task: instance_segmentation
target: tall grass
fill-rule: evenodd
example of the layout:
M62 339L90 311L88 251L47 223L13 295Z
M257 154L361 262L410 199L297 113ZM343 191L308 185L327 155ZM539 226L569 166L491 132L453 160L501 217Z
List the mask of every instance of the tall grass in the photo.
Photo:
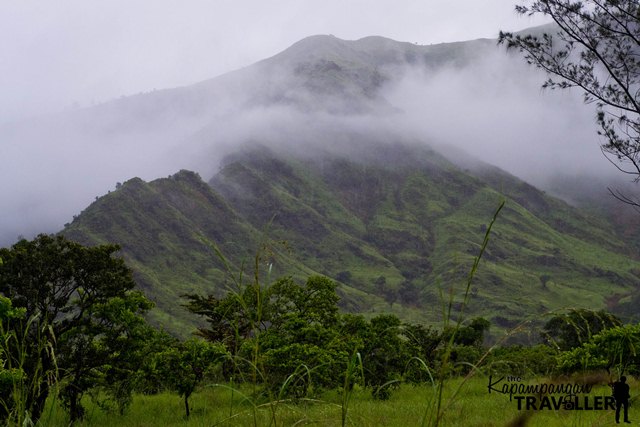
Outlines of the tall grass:
M254 425L251 403L238 394L237 390L250 394L248 384L244 386L236 385L236 390L204 387L192 396L195 408L189 419L184 419L181 401L173 394L166 392L151 396L136 395L133 404L124 415L104 412L86 398L87 418L73 427L156 427L242 427ZM475 376L459 387L464 378L453 378L447 381L443 394L445 401L450 399L456 389L460 389L458 396L442 418L441 426L462 427L525 425L511 423L518 420L523 411L518 411L515 403L509 401L509 397L487 393L487 382L481 376ZM425 399L435 397L435 392L431 386L402 384L386 402L372 398L370 391L357 386L353 388L348 410L347 426L367 427L396 426L418 426L423 413ZM327 390L316 400L311 399L297 402L281 402L278 407L277 420L279 426L338 426L342 426L341 390ZM539 411L525 421L530 427L605 426L614 424L612 411L561 411ZM68 416L57 406L52 409L53 415L44 425L52 427L68 426ZM256 409L258 426L273 425L270 408L261 403ZM630 420L637 420L640 416L640 407L633 402L630 408ZM592 396L611 394L608 386L596 386L592 392ZM638 382L630 378L632 390L638 390ZM234 418L229 417L229 407L234 406Z
M258 409L265 406L269 408L271 416L270 425L278 426L277 410L279 404L283 402L283 397L287 388L293 383L299 380L300 375L306 375L310 378L309 369L305 366L300 366L296 371L289 375L281 386L278 395L274 394L270 387L260 389L258 384L267 382L264 372L264 367L260 365L260 342L259 338L263 327L265 300L268 295L268 290L271 285L272 264L268 263L264 284L261 280L262 262L266 255L273 254L267 243L268 227L272 224L270 220L259 247L253 260L253 281L249 284L245 284L245 264L243 260L236 273L232 264L216 244L201 237L211 248L222 263L231 282L228 291L236 300L247 315L252 338L251 359L242 358L237 355L239 348L235 348L232 361L240 379L245 383L244 370L240 367L249 365L251 378L249 382L252 388L250 395L244 393L232 383L230 385L216 384L212 386L226 388L243 397L243 402L249 402L252 414L254 426L258 426ZM246 301L245 296L246 286L250 286L253 292L251 295L256 301ZM235 344L243 342L237 325L233 325L235 329ZM261 394L266 390L268 397L266 403L261 403ZM231 410L227 419L222 421L231 420L239 415Z
M21 318L25 311L19 311L15 316L10 314L12 310L9 303L9 311L2 309L6 317L0 324L0 355L3 365L1 371L4 379L10 378L11 386L8 395L4 394L0 399L0 405L6 415L6 426L34 426L32 416L36 397L40 395L44 386L49 390L54 390L57 383L58 375L56 357L54 350L55 338L51 325L41 326L37 315L31 317L25 321ZM30 366L29 373L25 371L29 363L35 362L28 359L30 354L43 355L53 361L53 369L45 370L43 366L42 359L38 356L34 366Z
M364 371L361 356L359 352L354 352L347 366L345 373L345 377L341 395L341 423L342 427L346 427L349 406L353 393L354 388L357 378L361 378L364 386Z
M437 377L437 383L434 385L436 389L435 402L429 401L421 423L422 427L428 424L435 427L440 426L444 414L446 410L451 404L458 393L456 391L444 406L443 403L443 394L445 382L449 375L449 366L455 339L464 319L464 312L468 304L471 287L474 278L479 266L480 261L488 245L492 228L505 204L504 199L496 210L487 228L478 254L475 258L472 266L468 274L464 291L462 304L461 304L455 325L446 344L440 360L440 365ZM444 330L448 329L453 313L454 292L452 288L449 294L449 299L443 319ZM470 378L470 375L475 372L478 366L472 366L472 371L464 378ZM487 351L478 363L481 363L488 353ZM458 388L459 391L466 381L463 381ZM422 364L426 367L426 363L422 360Z

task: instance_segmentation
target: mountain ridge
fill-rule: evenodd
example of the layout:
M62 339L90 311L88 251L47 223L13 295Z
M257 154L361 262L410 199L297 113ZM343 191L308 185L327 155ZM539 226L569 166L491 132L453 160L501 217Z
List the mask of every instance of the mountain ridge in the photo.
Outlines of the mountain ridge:
M403 155L397 144L380 147L368 146L368 157L383 156L385 152L395 152L400 163L353 160L340 154L310 160L263 147L249 148L229 159L208 186L195 174L187 171L146 184L136 179L104 198L105 208L95 202L62 232L85 245L120 239L126 260L133 259L133 267L147 284L145 288L158 303L157 322L168 328L179 310L173 306L180 293L223 293L229 276L212 248L219 248L237 270L268 246L261 264L275 275L290 274L300 277L320 273L338 281L343 310L369 313L393 312L406 319L437 323L439 310L432 310L443 289L456 289L456 305L490 217L502 199L508 200L495 226L475 283L469 314L488 316L499 328L517 324L525 316L537 315L569 305L605 308L612 294L618 295L618 302L624 302L638 286L638 259L628 257L631 252L604 221L583 215L576 209L506 174L500 178L510 183L497 192L490 182L469 175L428 148L405 147ZM143 235L100 229L87 218L89 214L126 222L130 229L142 228ZM120 211L107 207L124 190L139 194L133 203L120 206ZM181 331L194 320L180 312ZM560 212L545 218L540 203ZM145 186L155 189L155 197L148 198ZM523 207L523 203L537 209L542 217ZM198 205L188 202L194 195L203 203ZM513 300L514 292L526 298ZM164 249L161 255L152 250L157 247ZM557 215L565 218L565 223L557 222ZM196 228L190 216L197 216Z

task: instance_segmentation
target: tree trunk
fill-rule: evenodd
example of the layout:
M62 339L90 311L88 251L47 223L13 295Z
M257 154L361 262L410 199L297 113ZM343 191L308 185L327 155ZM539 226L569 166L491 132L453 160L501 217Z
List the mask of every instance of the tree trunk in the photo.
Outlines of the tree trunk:
M81 396L80 394L74 385L70 385L72 388L69 394L69 407L70 423L73 424L77 421L82 420L84 413L84 409L80 403Z
M185 398L184 400L185 404L186 416L188 418L190 414L189 404L188 402L188 398L189 396L185 394Z

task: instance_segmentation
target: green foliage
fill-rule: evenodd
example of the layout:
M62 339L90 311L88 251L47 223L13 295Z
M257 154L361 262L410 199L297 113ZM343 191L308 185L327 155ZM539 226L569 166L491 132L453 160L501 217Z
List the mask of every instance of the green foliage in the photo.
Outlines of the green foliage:
M199 339L193 338L169 348L155 355L155 363L169 388L179 394L184 400L186 417L190 416L189 398L196 388L203 380L207 372L229 354L222 345Z
M483 318L473 318L469 324L464 326L460 325L446 327L441 335L440 339L444 345L440 350L437 357L438 360L448 359L443 365L445 366L449 364L453 365L452 372L456 374L466 374L472 370L478 363L485 352L482 346L484 341L484 334L489 330L490 322Z
M279 280L268 289L270 319L274 328L278 329L294 319L299 319L308 324L318 324L328 328L336 324L338 316L338 302L339 298L336 292L336 284L328 278L320 276L312 276L306 282L304 286L299 286L289 277Z
M438 331L433 328L418 324L405 324L402 328L401 332L406 341L408 352L413 358L408 360L404 376L405 380L414 383L433 381L433 374L436 368L436 361L439 356L438 350L443 342L444 337L441 331Z
M304 286L299 286L290 278L281 279L268 289L269 301L268 312L271 325L258 339L262 353L258 363L264 368L266 381L274 388L286 383L287 387L277 390L280 395L306 396L312 387L320 388L334 386L340 382L349 356L349 347L338 335L335 327L338 320L338 297L335 291L336 286L334 282L324 277L314 276L308 279ZM287 381L290 374L295 377Z
M561 370L570 372L605 369L609 372L614 369L619 376L627 372L637 374L637 367L640 362L639 352L640 346L640 325L624 325L607 329L594 336L587 342L576 348L561 354L558 359L558 365Z
M479 347L483 344L485 332L489 330L490 326L490 322L483 318L473 318L469 324L465 326L449 327L443 332L443 340L448 341L452 339L453 343L457 345Z
M544 377L554 374L556 371L558 351L546 345L540 344L532 346L515 345L504 347L498 347L493 349L486 363L491 374L498 375L507 375L518 376L522 378L533 378L541 376Z
M61 237L41 235L32 241L22 240L9 249L0 249L3 262L0 266L0 291L22 310L28 321L27 326L14 322L10 329L19 345L10 350L12 357L20 361L26 377L35 382L28 390L26 405L34 422L40 418L51 384L50 376L55 374L62 385L62 401L69 410L72 422L82 417L84 413L80 400L86 389L105 383L123 408L126 404L131 387L123 386L136 363L135 353L140 340L144 338L142 314L152 306L140 293L131 292L134 285L131 271L126 267L122 259L112 257L119 247L112 245L85 247Z
M260 369L260 375L272 392L300 397L308 394L310 382L317 387L332 385L341 380L342 367L346 365L350 350L339 337L335 328L338 321L338 299L335 282L323 277L311 276L302 287L288 277L276 281L272 286L263 288L258 284L245 285L240 294L231 292L224 297L189 295L187 309L206 318L209 327L199 329L198 334L214 342L220 342L238 359L233 368L224 372L230 376L237 368L242 378L251 378L255 369ZM279 389L286 382L287 388Z
M21 354L18 354L19 347L25 343L19 343L15 332L11 326L16 322L22 322L25 316L25 308L14 308L10 299L0 296L0 396L0 410L1 418L9 424L13 423L19 425L29 418L30 409L27 405L26 399L28 391L29 383L23 368L24 360Z
M408 354L400 334L401 321L394 315L380 315L371 319L368 328L364 331L363 346L361 353L366 385L371 387L374 398L385 400L390 397L391 388L400 380L408 358Z
M145 343L152 331L141 315L151 308L152 304L139 291L131 291L121 297L113 297L104 303L96 304L92 307L92 316L66 331L59 338L58 349L58 361L61 377L65 379L60 391L61 404L70 412L72 420L83 418L85 412L81 404L82 397L88 390L101 391L114 402L119 412L123 413L130 403L134 377L145 357L146 345ZM107 402L103 402L103 406L108 407Z
M221 299L211 294L205 297L196 294L184 295L188 302L185 306L191 312L205 318L208 326L199 328L196 334L210 341L222 343L231 354L236 355L240 349L242 342L252 334L255 325L253 321L258 320L258 308L257 304L258 298L256 285L247 285L240 294L230 293ZM258 328L263 328L263 325L257 325Z
M603 310L595 311L584 309L571 309L566 313L555 315L544 325L541 335L546 343L562 351L571 350L590 340L592 336L597 334L604 330L617 326L621 326L622 322L615 316Z
M263 384L268 395L278 399L289 397L302 398L316 395L324 390L342 387L346 396L355 383L362 381L376 399L388 399L399 382L406 379L415 383L428 380L428 373L411 360L420 358L427 367L435 369L441 356L443 340L453 336L453 328L444 334L421 325L404 324L395 315L379 315L367 320L361 316L338 313L338 299L335 283L325 277L312 276L301 286L290 277L280 279L270 286L247 284L237 292L230 292L224 297L189 295L187 308L205 318L209 326L198 331L199 335L224 346L234 357L225 362L224 376L227 380L244 381ZM478 360L484 334L490 324L484 319L478 318L458 328L452 362L461 366ZM356 358L361 369L354 368ZM261 296L259 305L257 295Z
M14 307L10 299L4 296L0 295L0 321L4 322L9 321L13 319L21 319L25 318L26 314L26 308L18 308ZM0 257L0 266L2 266L2 261Z
M163 370L163 366L158 355L169 348L177 347L180 341L163 331L159 331L150 327L144 342L143 352L144 356L135 373L133 380L134 391L147 395L154 395L168 388Z

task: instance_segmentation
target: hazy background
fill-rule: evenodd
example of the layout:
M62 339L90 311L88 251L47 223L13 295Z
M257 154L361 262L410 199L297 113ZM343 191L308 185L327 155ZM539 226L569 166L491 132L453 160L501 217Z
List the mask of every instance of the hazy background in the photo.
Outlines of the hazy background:
M426 0L418 1L396 0L268 0L186 0L111 0L102 2L81 0L0 0L0 122L26 116L103 102L123 95L190 84L248 65L277 53L304 37L315 34L332 34L343 39L357 39L371 35L380 35L397 40L427 44L481 38L495 38L500 29L520 29L543 22L514 14L511 0Z
M411 68L398 70L397 79L383 87L381 94L397 112L387 115L362 113L347 116L305 111L289 106L268 106L247 102L247 94L262 93L266 98L273 89L260 87L259 76L243 70L240 78L221 79L181 92L161 90L194 84L273 56L311 34L332 34L347 41L376 34L410 43L426 44L496 37L499 30L517 30L545 22L515 15L511 1L314 1L124 1L94 2L65 0L50 2L0 0L0 179L0 245L12 244L18 236L57 231L96 198L136 175L148 180L175 173L182 168L197 170L207 181L216 170L218 161L234 144L253 139L277 141L304 141L326 133L326 129L355 131L359 134L392 135L440 146L455 146L538 185L557 172L576 175L588 173L616 174L600 153L592 108L583 106L578 92L541 93L542 76L524 65L519 57L509 56L496 47L468 69L445 68L433 73ZM207 108L198 112L184 111L198 104L203 97ZM283 74L271 85L287 87L290 83ZM148 96L129 96L145 92Z

